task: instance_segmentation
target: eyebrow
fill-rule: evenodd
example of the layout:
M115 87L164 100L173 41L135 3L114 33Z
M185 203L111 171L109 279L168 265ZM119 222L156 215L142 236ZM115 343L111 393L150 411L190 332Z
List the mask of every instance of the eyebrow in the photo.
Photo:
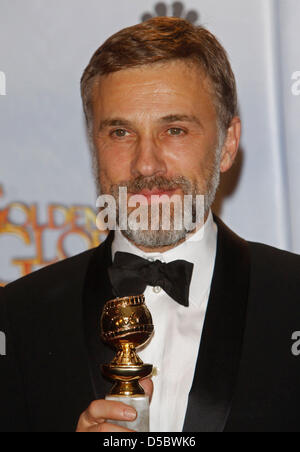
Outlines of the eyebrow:
M127 127L131 125L131 122L122 118L116 118L114 119L106 119L101 121L99 127L99 131L100 131L107 127L116 126L123 126Z
M158 122L165 124L163 123L177 122L179 121L195 123L202 128L203 127L201 122L197 117L193 115L176 114L172 114L159 118ZM129 121L123 118L107 118L109 119L102 120L100 123L99 128L99 132L105 128L107 127L120 126L127 127L131 127L132 123Z
M193 115L175 114L171 114L160 118L159 122L167 123L168 122L178 122L176 121L190 122L195 123L201 127L202 127L202 123L201 122L197 117Z

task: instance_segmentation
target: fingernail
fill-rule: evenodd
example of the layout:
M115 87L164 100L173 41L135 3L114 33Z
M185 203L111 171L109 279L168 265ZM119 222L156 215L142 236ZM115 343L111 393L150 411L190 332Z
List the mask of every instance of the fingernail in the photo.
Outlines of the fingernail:
M125 418L129 420L133 420L135 419L137 414L136 415L136 411L132 408L126 408L123 413Z

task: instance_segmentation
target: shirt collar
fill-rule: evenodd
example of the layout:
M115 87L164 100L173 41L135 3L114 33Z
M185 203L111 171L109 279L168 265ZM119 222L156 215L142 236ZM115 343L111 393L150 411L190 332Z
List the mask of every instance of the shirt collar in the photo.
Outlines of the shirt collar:
M194 304L199 304L203 297L202 296L210 287L213 274L217 244L217 226L213 219L212 213L210 209L208 217L205 223L197 232L193 234L185 241L171 249L162 253L154 252L147 253L141 250L126 238L119 229L115 231L114 239L112 245L112 259L114 259L115 253L118 251L131 253L149 260L159 260L166 263L179 259L183 259L194 264L192 278L190 288L190 301Z

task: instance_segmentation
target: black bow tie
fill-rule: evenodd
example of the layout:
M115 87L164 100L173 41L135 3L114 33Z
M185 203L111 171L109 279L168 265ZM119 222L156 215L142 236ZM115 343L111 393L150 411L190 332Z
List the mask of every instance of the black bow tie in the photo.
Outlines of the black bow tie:
M131 295L138 295L143 293L147 285L156 286L160 286L173 299L184 306L189 306L189 288L191 280L193 268L193 264L184 260L178 260L168 263L163 263L158 260L152 262L130 253L122 252L116 252L113 265L108 269L109 277L116 297L123 297Z

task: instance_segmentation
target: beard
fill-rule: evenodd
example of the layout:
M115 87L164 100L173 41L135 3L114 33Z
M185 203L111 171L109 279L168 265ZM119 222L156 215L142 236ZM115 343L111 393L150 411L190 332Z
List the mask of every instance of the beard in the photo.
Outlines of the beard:
M210 168L206 169L205 181L200 184L183 176L174 177L170 180L162 176L145 177L141 176L132 181L124 181L116 185L111 185L109 192L115 198L117 210L116 215L117 225L120 226L119 187L126 187L127 192L137 194L143 190L150 190L157 189L161 191L175 190L178 189L185 195L190 195L192 201L187 207L180 196L181 201L180 216L191 219L187 222L181 220L181 227L177 228L175 219L176 203L171 202L170 207L169 227L166 230L163 225L162 214L162 204L159 204L158 209L154 213L151 203L141 206L146 212L148 220L147 227L139 228L133 227L130 221L127 222L127 228L122 230L123 235L138 246L141 246L154 249L166 246L175 245L185 239L198 226L202 226L212 204L215 198L216 193L220 180L220 168L221 152L218 150L215 154L215 158ZM200 216L197 201L198 196L203 198L202 210ZM152 229L153 222L159 224L157 229ZM130 212L128 212L128 220L130 216Z

